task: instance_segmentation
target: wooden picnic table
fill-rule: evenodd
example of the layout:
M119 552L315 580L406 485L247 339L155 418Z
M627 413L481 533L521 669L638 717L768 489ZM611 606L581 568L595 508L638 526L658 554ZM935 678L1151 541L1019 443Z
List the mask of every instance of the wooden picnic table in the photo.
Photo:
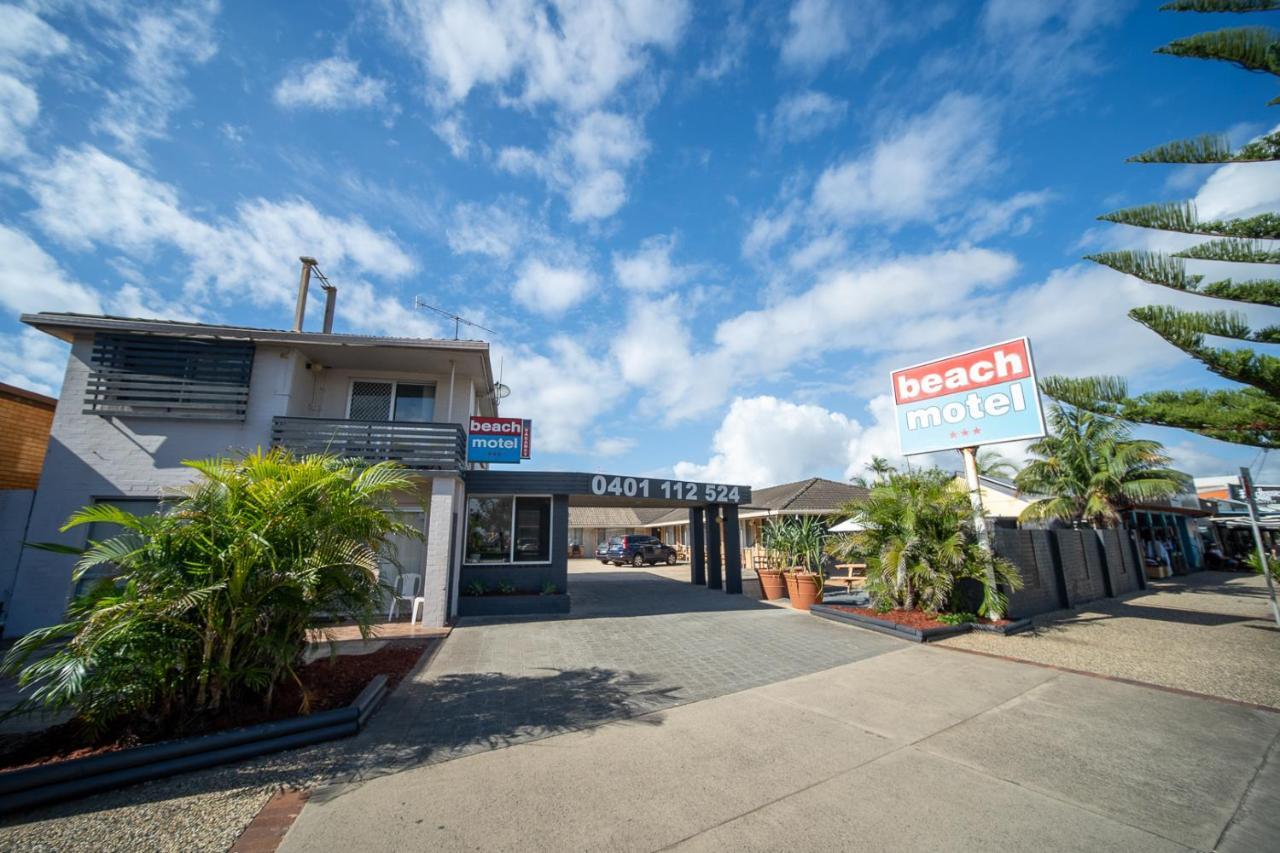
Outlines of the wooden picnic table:
M836 564L835 569L844 571L845 575L833 575L826 578L827 582L844 586L847 592L851 592L856 587L863 587L866 582L866 563L861 563Z

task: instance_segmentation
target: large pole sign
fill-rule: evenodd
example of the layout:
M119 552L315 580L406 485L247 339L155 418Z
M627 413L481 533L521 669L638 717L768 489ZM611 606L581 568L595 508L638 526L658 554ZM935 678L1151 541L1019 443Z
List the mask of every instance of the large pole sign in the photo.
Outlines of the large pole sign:
M514 418L484 417L473 416L469 418L467 459L471 462L506 463L517 463L531 456L531 421Z
M1024 337L894 371L891 376L900 444L903 456L1042 437L1045 429L1029 341Z

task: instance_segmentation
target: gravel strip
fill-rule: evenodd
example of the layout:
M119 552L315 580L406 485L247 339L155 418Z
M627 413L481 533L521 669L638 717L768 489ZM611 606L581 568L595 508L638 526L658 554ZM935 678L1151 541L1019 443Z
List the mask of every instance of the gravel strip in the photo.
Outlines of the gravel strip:
M265 756L253 760L166 778L6 817L0 824L0 851L47 851L61 853L124 851L131 853L209 851L226 851L274 793L283 789L304 789L352 777L374 752L385 751L386 732L373 724L355 737ZM438 644L433 644L404 682L421 680Z
M977 631L937 642L940 646L963 648L1280 708L1280 678L1276 674L1276 663L1280 658L1280 632L1271 619L1265 582L1262 576L1215 572L1205 572L1151 584L1149 591L1120 600L1100 600L1073 611L1057 611L1034 618L1034 630L1008 637Z

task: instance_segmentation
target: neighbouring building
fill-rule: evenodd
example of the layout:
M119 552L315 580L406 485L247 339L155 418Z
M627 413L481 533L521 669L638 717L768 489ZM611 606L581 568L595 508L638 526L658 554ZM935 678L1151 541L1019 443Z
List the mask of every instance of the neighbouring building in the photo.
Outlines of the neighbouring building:
M34 489L38 482L48 444L56 403L54 398L0 382L0 489Z
M802 480L753 490L750 502L739 508L739 523L743 565L753 569L763 566L766 555L762 542L764 527L771 518L784 517L816 516L833 519L840 518L842 510L850 501L866 499L869 491L863 487L819 477L813 477ZM670 544L683 548L690 542L688 513L668 512L654 519L645 519L642 532L662 531L657 534Z

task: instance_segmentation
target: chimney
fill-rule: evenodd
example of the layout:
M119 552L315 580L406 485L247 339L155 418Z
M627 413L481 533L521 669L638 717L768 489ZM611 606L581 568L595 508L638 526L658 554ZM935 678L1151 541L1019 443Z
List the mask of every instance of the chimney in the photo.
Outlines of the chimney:
M323 331L326 335L332 333L336 300L336 296L337 290L336 286L330 284L322 278L322 289L324 290L326 299L323 326Z
M299 258L302 264L298 294L293 327L293 331L298 332L303 331L303 327L312 268L319 263L312 257L303 256Z

